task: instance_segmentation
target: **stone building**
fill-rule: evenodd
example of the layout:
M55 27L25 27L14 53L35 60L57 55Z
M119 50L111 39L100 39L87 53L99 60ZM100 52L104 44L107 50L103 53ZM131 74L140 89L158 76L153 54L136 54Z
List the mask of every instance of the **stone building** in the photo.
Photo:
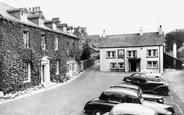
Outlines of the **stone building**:
M154 72L159 73L163 73L164 67L164 44L165 38L162 29L161 25L156 32L147 32L143 33L143 31L141 27L139 33L125 34L111 35L107 35L105 38L101 39L99 49L100 47L100 71L113 71L134 72L138 72L145 69L151 70Z
M35 7L27 9L25 8L15 8L0 2L0 90L5 93L22 88L26 84L29 86L47 83L53 81L58 81L56 80L62 81L67 75L71 75L78 71L77 70L78 64L76 60L78 58L77 54L78 50L78 44L79 38L73 34L71 28L63 29L60 23L59 18L54 18L51 20L46 20L42 12L39 7Z

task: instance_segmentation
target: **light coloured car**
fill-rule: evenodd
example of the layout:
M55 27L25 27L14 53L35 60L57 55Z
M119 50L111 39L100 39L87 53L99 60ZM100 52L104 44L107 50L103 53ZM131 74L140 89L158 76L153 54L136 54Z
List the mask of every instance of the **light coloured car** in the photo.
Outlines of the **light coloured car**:
M159 73L157 73L151 70L148 69L144 69L139 72L146 74L148 77L152 78L156 78L157 79L161 78L161 74Z
M143 106L144 105L129 103L120 103L122 104L118 104L113 107L110 112L105 113L104 115L158 115L156 111L151 108Z

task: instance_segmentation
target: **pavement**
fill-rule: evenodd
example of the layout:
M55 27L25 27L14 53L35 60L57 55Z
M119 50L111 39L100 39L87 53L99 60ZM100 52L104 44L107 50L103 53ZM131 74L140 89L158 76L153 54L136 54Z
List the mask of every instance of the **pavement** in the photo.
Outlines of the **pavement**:
M84 73L84 72L85 71L81 72L77 75L70 77L70 79L66 81L61 83L57 83L53 82L45 83L43 88L36 90L31 91L22 95L16 97L12 99L6 99L0 98L0 104L3 104L8 102L13 101L17 99L23 98L29 96L33 95L34 94L40 93L51 89L56 88L60 86L64 85L72 81L76 78Z

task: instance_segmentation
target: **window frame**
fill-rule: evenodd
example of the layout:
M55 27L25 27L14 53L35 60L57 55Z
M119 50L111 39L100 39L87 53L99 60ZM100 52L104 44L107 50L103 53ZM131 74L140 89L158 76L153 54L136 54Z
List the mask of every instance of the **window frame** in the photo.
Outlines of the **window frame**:
M41 37L41 46L42 50L46 50L46 34L42 34Z
M116 51L106 51L106 59L116 59ZM108 56L108 52L110 55L111 56ZM112 52L112 57L111 55ZM113 55L114 52L114 57Z
M118 62L118 69L123 70L124 70L125 66L125 63L123 62ZM120 64L123 64L123 68L120 68Z
M149 58L157 58L158 56L158 49L147 49L146 52L146 57ZM149 53L150 50L151 51L151 55L150 57L148 53ZM156 55L152 55L154 54L154 51L156 51Z
M58 37L55 37L54 42L54 50L58 50L59 46L58 39Z
M60 74L59 73L60 61L58 59L56 62L56 75Z
M30 32L28 30L24 30L23 33L24 47L25 48L30 48Z
M147 61L147 69L158 69L158 61ZM154 62L156 62L156 67L154 67ZM149 66L149 62L151 62L151 66Z
M66 49L67 47L66 51L68 56L69 56L70 50L70 46L69 42L67 42L67 46Z
M116 70L117 68L117 63L115 62L111 62L110 64L110 69L112 70ZM115 67L113 69L111 65L114 64L115 64Z
M24 64L24 73L25 71L24 84L26 82L30 82L31 80L31 63L27 62L25 63Z
M124 99L124 97L122 95L118 94L111 94L110 96L109 94L108 100L109 102L122 103L122 102ZM114 96L113 99L115 100L111 100L112 98L112 96ZM114 99L117 98L115 99L119 98L118 102L117 100Z
M130 58L137 58L137 50L127 50L127 56L125 57ZM135 55L134 57L134 53L135 51ZM129 55L130 53L130 57Z

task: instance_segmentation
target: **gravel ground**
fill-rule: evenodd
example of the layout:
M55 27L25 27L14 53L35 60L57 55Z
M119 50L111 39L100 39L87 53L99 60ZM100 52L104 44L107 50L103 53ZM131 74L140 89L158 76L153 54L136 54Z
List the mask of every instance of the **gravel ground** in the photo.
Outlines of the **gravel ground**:
M181 71L177 70L175 71L168 71L163 74L162 77L164 79L168 82L170 86L175 92L184 103L184 70L179 70Z

